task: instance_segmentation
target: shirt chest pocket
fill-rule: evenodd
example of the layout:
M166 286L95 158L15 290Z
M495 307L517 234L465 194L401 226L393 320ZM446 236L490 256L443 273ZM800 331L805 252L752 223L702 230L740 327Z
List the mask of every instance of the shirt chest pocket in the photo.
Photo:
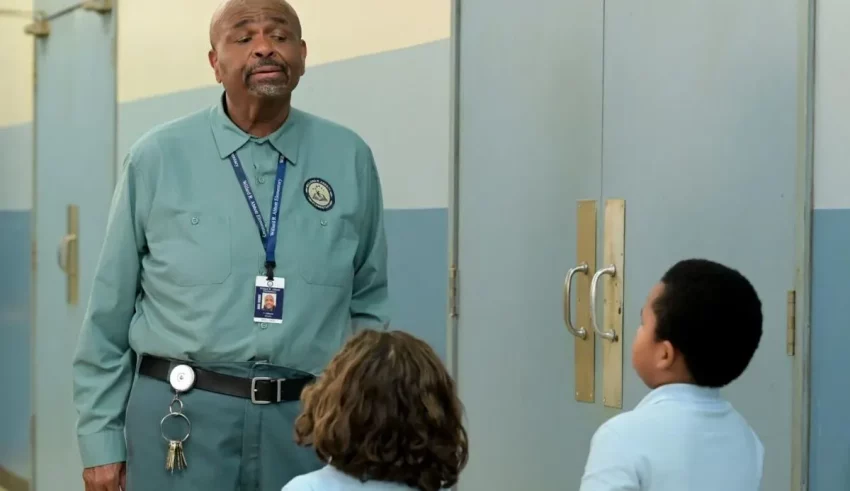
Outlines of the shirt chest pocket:
M303 279L308 283L318 285L341 287L351 284L354 274L354 258L357 247L357 237L352 225L343 219L332 217L325 218L317 217L310 215L297 215L296 223L298 238L298 270Z
M231 233L229 216L198 213L180 213L169 219L163 234L158 253L167 276L176 284L182 286L197 286L223 283L231 274Z

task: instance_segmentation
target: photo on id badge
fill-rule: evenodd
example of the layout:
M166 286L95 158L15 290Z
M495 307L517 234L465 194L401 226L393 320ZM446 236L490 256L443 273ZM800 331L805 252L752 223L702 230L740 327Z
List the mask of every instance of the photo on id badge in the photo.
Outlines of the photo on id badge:
M276 277L270 282L266 277L258 276L256 280L255 297L255 306L254 321L268 323L282 323L282 317L284 298L284 279Z

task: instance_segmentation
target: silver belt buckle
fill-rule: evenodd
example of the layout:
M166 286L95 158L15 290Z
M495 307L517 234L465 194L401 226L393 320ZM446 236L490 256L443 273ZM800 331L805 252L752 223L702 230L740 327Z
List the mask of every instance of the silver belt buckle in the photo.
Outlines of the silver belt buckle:
M258 405L265 405L273 403L271 402L279 403L282 399L282 383L287 380L284 378L278 379L273 379L270 377L254 377L251 381L251 403ZM256 386L258 381L271 381L275 380L276 384L276 401L257 400L257 390Z

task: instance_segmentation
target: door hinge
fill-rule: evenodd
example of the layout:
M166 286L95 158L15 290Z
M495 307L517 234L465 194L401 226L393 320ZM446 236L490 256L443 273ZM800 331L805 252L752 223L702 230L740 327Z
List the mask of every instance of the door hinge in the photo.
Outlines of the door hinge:
M449 309L450 317L454 319L458 317L458 310L457 306L458 294L457 284L458 272L457 266L453 265L449 269Z
M786 350L788 356L795 356L796 332L796 292L792 290L787 292L786 332Z

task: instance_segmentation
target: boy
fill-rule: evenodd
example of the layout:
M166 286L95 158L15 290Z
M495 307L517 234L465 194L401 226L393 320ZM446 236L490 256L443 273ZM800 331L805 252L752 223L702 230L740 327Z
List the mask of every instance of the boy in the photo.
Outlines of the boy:
M602 425L594 435L580 491L757 491L761 480L764 449L759 439L743 417L720 395L719 389L741 376L751 360L762 335L761 303L752 285L739 272L712 261L693 259L679 262L666 272L659 283L651 291L641 312L641 323L632 346L632 364L639 377L652 390L633 411L620 414Z
M324 373L301 393L302 411L295 424L296 442L313 447L322 461L329 463L323 469L297 477L284 486L283 491L436 491L454 486L468 459L468 439L462 420L462 406L457 396L454 382L435 352L424 341L401 331L384 332L365 330L353 336L333 359Z

